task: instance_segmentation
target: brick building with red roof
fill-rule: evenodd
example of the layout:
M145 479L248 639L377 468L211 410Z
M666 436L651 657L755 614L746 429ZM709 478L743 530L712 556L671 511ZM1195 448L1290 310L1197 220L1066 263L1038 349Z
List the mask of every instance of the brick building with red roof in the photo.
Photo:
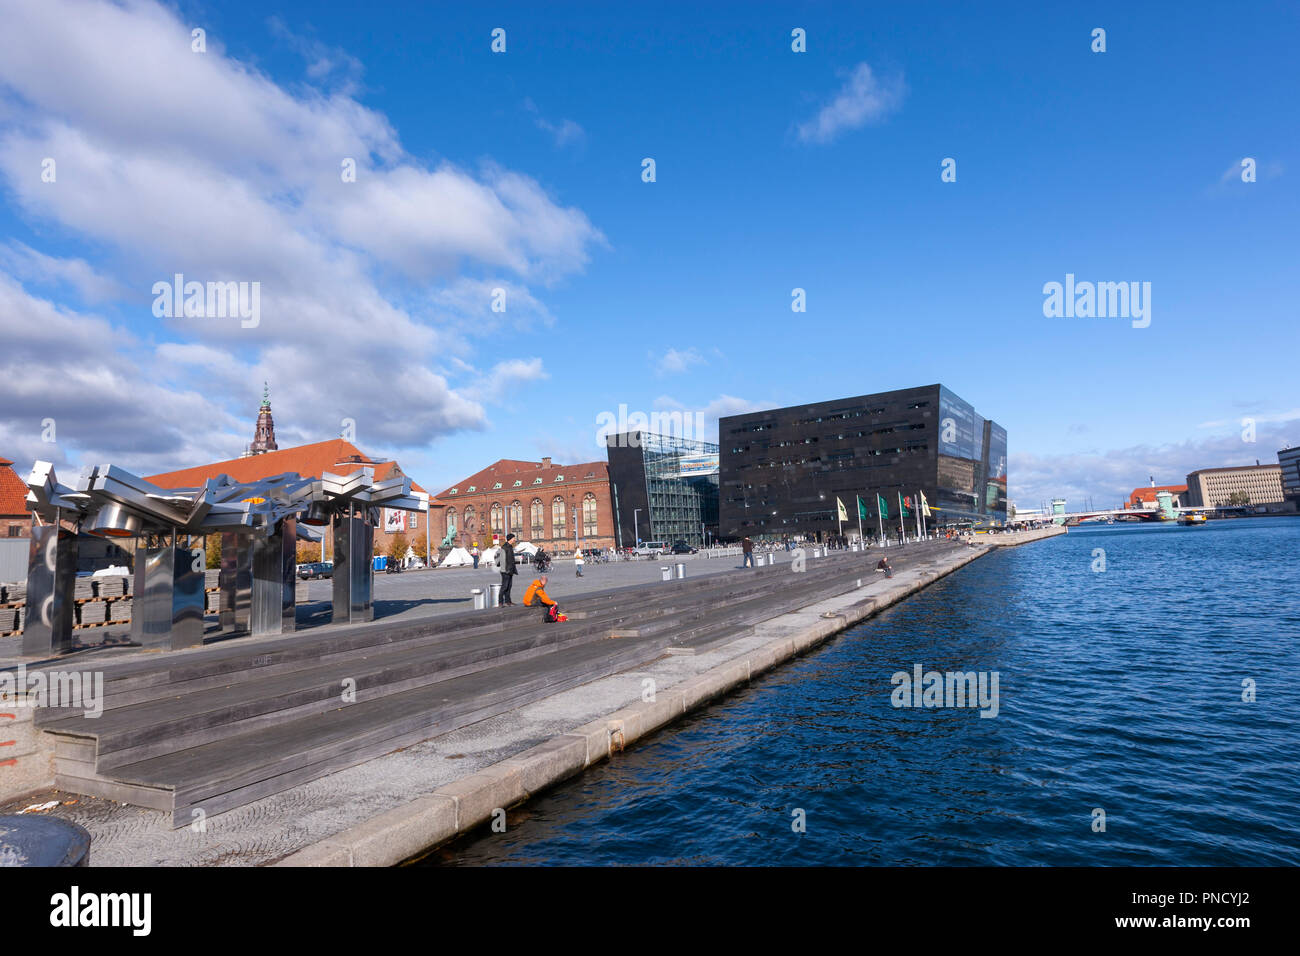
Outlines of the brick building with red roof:
M0 537L16 538L30 536L31 515L26 506L27 489L23 480L12 467L14 463L9 459L0 457Z
M584 548L607 548L615 545L615 529L607 462L599 461L560 466L547 456L540 461L501 459L432 498L432 535L439 544L451 528L455 528L454 545L467 548L475 544L482 550L511 532L554 553L570 552L579 544Z
M1187 484L1177 485L1142 487L1134 489L1126 503L1126 507L1132 509L1154 510L1158 507L1156 499L1156 494L1161 491L1169 491L1173 497L1172 503L1174 507L1179 507L1186 502L1188 488Z
M376 481L406 475L395 460L372 460L350 442L339 438L306 445L261 453L151 476L147 480L164 488L198 487L206 480L224 474L240 481L250 481L286 473L296 473L304 477L319 477L326 472L344 476L360 468L372 468ZM383 522L375 530L375 553L386 554L392 539L402 533L419 554L423 554L426 515L386 509ZM413 492L426 490L413 480L411 485ZM431 542L436 548L437 540Z

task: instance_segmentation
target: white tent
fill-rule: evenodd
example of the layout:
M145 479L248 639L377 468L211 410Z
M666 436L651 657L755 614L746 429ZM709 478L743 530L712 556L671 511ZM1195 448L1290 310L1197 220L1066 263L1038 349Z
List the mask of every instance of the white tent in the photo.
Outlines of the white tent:
M529 542L522 542L515 545L514 549L516 553L522 553L532 555L536 553L538 549L537 546Z
M451 550L439 565L439 567L457 567L472 566L474 562L468 550L458 547Z
M491 569L497 553L498 548L494 546L483 551L480 556L479 568L486 567Z

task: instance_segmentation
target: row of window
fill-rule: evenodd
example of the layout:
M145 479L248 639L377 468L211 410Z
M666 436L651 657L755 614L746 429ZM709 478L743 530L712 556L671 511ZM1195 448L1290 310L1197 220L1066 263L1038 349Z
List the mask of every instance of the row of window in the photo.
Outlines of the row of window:
M867 416L882 414L887 410L888 406L875 406L829 413L820 416L796 420L793 425L800 426L847 420ZM748 432L755 432L775 429L777 425L770 420L736 428L729 430L733 434ZM919 401L907 405L907 410L915 410L929 407L929 401Z
M488 512L489 532L503 536L510 533L520 534L525 530L522 502L516 500L505 506L498 502L491 505ZM450 507L446 513L446 526L472 535L483 530L478 524L478 514L474 506L466 506L463 515L463 526L458 519L458 511ZM584 495L581 507L582 534L590 538L598 535L598 508L596 496L590 492ZM551 538L567 538L568 507L564 498L557 496L551 501ZM544 519L545 509L541 498L534 498L529 506L529 527L532 539L546 539Z
M860 454L850 450L830 453L825 456L827 462L834 463L836 467L852 467L862 460L862 467L872 467L863 460L875 457L891 456L916 453L928 451L928 443L924 441L908 441L904 447L898 447L861 450ZM813 456L794 459L758 460L746 464L745 469L783 468L822 463L822 456Z
M864 430L853 433L842 433L820 436L812 436L799 439L792 439L775 442L760 440L749 445L733 447L732 454L742 454L754 449L765 450L769 448L780 448L817 443L822 440L833 441L889 434L902 431L924 430L927 426L925 422L919 423L896 422L888 424L872 430Z
M558 474L552 481L556 483L563 482L565 478L564 474ZM544 483L544 477L536 477L531 484L536 485L540 485ZM466 494L477 492L477 486L472 485L467 488ZM448 490L448 495L457 495L460 489L456 487ZM503 488L503 482L496 482L493 486L493 490L499 490ZM522 479L518 479L513 482L513 487L521 487L523 483ZM585 479L591 479L595 477L595 472L590 472L585 475Z

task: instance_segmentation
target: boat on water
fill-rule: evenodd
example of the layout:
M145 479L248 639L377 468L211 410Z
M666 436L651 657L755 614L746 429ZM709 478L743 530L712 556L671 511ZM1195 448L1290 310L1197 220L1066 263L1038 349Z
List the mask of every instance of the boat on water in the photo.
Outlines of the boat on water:
M1201 513L1191 513L1180 516L1179 523L1185 526L1194 526L1206 523L1207 519L1205 515Z

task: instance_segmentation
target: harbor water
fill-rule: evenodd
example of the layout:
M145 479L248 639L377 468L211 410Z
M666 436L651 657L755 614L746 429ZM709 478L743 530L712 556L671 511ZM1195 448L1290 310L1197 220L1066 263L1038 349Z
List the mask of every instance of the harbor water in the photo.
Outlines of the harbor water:
M425 864L480 865L1239 865L1300 864L1300 599L1300 518L1220 520L1192 528L1170 524L1081 527L1064 536L987 555L880 615L510 813L503 834L485 829L431 854ZM997 716L971 706L899 707L894 675L913 672L997 673Z

